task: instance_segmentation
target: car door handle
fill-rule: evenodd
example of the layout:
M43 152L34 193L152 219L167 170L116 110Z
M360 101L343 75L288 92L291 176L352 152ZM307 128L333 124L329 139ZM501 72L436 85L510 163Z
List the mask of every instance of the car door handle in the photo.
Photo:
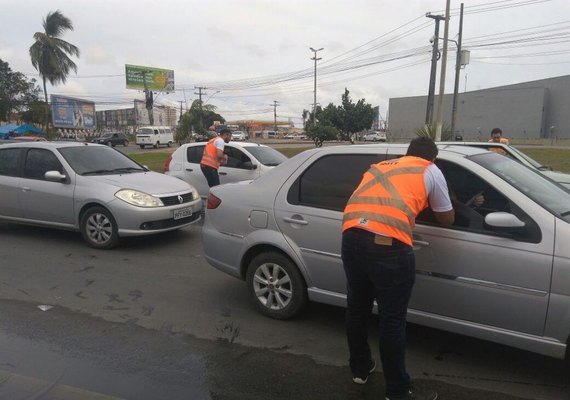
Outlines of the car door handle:
M31 188L29 187L23 187L21 188L23 192L27 192L31 191Z
M189 168L186 168L186 171L193 172L193 169Z
M428 247L430 244L429 242L421 240L413 240L413 245L416 246Z
M218 172L219 175L227 175L227 173L225 172Z
M286 222L293 223L301 225L308 225L308 221L302 219L298 219L294 218L284 217L283 220L284 221Z

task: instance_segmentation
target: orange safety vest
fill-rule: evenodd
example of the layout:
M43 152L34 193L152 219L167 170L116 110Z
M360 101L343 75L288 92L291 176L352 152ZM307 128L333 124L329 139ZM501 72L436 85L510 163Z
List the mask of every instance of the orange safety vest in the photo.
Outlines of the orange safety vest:
M422 158L410 156L406 156L401 158L385 161L375 164L365 173L361 182L350 198L344 211L342 231L355 227L396 239L411 246L413 243L412 230L415 225L415 217L428 205L428 200L424 182L424 173L431 162Z
M204 149L203 155L200 164L208 166L213 168L218 169L221 164L218 158L217 151L218 150L214 144L214 141L220 137L214 137L208 141Z

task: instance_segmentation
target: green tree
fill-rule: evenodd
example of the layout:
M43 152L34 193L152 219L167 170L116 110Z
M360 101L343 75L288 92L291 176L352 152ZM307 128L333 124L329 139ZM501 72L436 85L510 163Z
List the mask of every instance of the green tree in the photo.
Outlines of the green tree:
M345 88L345 91L341 98L341 105L337 106L331 103L324 108L321 113L316 115L320 122L327 121L328 124L334 126L339 132L341 140L351 140L354 133L371 128L375 115L372 105L366 103L365 99L361 99L354 103L349 94L349 90Z
M225 123L225 119L221 115L216 112L216 106L209 104L201 104L199 100L194 100L189 110L185 112L180 122L178 131L180 132L178 139L183 140L187 139L190 132L194 131L197 132L202 133L206 132L209 126L213 125L214 121L220 121L221 123Z
M63 15L59 10L53 12L49 12L47 16L43 21L44 32L37 32L33 35L35 41L29 49L32 64L39 73L43 83L43 88L46 105L48 104L48 98L46 86L46 81L53 85L66 82L67 78L71 71L77 72L77 66L69 56L79 57L80 53L79 49L74 45L60 38L66 31L74 29L71 20ZM46 121L49 117L49 108L46 106Z
M19 72L12 71L8 63L0 59L0 120L9 121L16 114L20 115L30 109L33 104L38 101L38 97L40 90L36 83L35 79L28 80L25 75Z
M306 129L306 122L307 118L309 115L310 114L308 110L304 109L303 110L302 114L303 122L303 129Z

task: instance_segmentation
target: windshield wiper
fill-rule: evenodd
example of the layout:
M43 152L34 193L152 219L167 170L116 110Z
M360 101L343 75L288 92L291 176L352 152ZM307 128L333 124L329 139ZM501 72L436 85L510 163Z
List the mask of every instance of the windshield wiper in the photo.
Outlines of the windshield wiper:
M115 170L111 170L102 169L98 170L88 171L81 174L82 175L89 175L106 174L113 173L114 171Z
M145 169L137 167L124 167L122 168L117 168L112 171L115 172L124 172L141 171L145 171Z
M145 169L137 167L121 167L123 168L118 168L107 170L109 169L102 169L84 172L82 175L91 175L104 174L123 173L127 173L137 171L145 171Z

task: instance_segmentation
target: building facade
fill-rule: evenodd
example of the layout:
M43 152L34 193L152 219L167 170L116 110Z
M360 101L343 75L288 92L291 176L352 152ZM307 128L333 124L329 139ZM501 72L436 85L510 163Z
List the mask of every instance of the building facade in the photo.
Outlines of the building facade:
M487 140L493 128L498 127L502 129L504 136L511 138L528 139L551 138L570 138L570 113L566 110L570 109L570 75L462 93L458 94L456 121L454 136L461 135L466 140ZM417 97L394 98L389 101L388 130L394 138L415 138L415 131L423 126L425 122L427 103L427 96L415 96ZM451 120L453 94L445 94L443 104L443 124L449 127ZM437 112L438 95L434 102Z
M101 131L117 131L129 133L134 133L138 127L145 125L149 125L149 115L143 100L135 100L132 108L112 110L96 111L97 129ZM161 126L169 126L174 129L177 125L176 112L176 108L156 105L153 107L154 125Z

